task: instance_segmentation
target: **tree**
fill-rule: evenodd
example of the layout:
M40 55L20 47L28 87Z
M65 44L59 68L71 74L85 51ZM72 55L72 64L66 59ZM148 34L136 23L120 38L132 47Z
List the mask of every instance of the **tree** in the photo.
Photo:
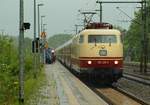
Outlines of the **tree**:
M124 39L124 45L125 55L127 55L130 50L131 56L133 58L130 58L134 61L138 61L140 60L140 56L142 49L142 36L143 38L142 33L141 22L142 24L141 19L141 10L137 11L139 12L135 12L135 18L134 18ZM150 15L147 15L147 24L150 24ZM147 10L150 10L150 4L149 6L150 1L148 1L148 2ZM148 27L148 32L149 34L150 30ZM148 43L148 45L149 47L150 43Z

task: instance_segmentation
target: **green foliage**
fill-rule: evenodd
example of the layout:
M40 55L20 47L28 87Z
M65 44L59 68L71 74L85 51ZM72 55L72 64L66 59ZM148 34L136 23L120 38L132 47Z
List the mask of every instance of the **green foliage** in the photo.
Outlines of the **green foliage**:
M25 51L24 49L25 53L25 71L26 69L25 73L29 73L33 67L33 62L32 64L33 59L33 55L31 51L32 47L31 49L31 44L32 40L28 38L25 38L24 43L25 41Z
M41 70L39 76L38 74L38 78L37 79L31 78L27 79L25 83L25 90L26 94L25 95L25 99L27 100L32 97L29 97L34 94L35 94L38 89L38 87L42 87L39 85L41 85L41 81L45 80L46 79L45 76L44 70ZM30 74L30 76L31 76L31 75Z
M0 59L1 57L0 62L0 104L4 102L10 103L8 102L13 101L12 95L13 97L16 92L16 87L14 86L14 82L17 81L17 77L13 72L17 71L17 67L18 65L16 61L17 59L17 54L16 50L13 45L13 38L8 36L1 36L0 34Z
M127 55L131 56L131 60L135 61L139 61L140 59L140 55L142 51L142 43L143 35L141 27L142 26L141 23L142 25L141 16L141 10L137 11L139 12L135 12L135 18L133 19L129 29L126 34L124 38L124 52L126 57ZM147 19L147 24L150 24L150 15L147 17L148 21ZM150 10L150 6L148 6L147 9ZM148 27L148 32L149 34L150 30ZM150 44L149 42L148 47ZM150 2L149 0L148 2Z
M59 35L55 35L51 37L48 39L49 47L53 48L57 48L59 46L63 44L67 41L73 37L73 35L67 34L57 34Z
M10 105L15 102L18 101L18 80L19 69L18 48L18 39L14 37L5 36L1 36L0 34L0 105ZM33 60L31 50L31 39L27 38L26 37L24 41L25 43L25 50L24 48L25 54L25 74L27 78L24 79L27 81L32 78L34 77L30 75L33 75L32 64L33 64L32 62Z

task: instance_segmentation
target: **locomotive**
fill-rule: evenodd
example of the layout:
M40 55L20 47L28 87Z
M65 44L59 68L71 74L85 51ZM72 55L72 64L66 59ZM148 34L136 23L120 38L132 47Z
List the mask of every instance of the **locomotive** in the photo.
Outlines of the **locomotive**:
M123 68L123 46L121 38L121 33L119 30L115 29L113 29L111 24L107 23L90 23L86 28L76 35L70 40L61 46L56 49L56 54L59 61L60 61L74 72L76 72L80 74L86 74L93 75L93 74L97 76L97 78L104 77L102 78L107 79L112 83L116 81L122 76Z

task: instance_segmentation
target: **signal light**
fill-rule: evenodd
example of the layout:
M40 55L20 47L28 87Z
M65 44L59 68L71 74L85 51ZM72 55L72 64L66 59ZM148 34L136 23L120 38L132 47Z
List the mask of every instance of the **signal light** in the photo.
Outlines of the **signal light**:
M23 23L25 31L26 29L30 29L30 23Z
M54 53L54 50L50 51L53 53Z
M38 53L39 51L39 38L36 38L36 40L33 40L32 43L32 53Z

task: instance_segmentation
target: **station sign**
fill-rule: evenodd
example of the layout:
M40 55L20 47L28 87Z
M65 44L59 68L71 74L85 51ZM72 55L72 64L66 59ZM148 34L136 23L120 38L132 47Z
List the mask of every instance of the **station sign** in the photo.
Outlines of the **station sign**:
M46 32L41 32L41 37L44 38L46 37Z

